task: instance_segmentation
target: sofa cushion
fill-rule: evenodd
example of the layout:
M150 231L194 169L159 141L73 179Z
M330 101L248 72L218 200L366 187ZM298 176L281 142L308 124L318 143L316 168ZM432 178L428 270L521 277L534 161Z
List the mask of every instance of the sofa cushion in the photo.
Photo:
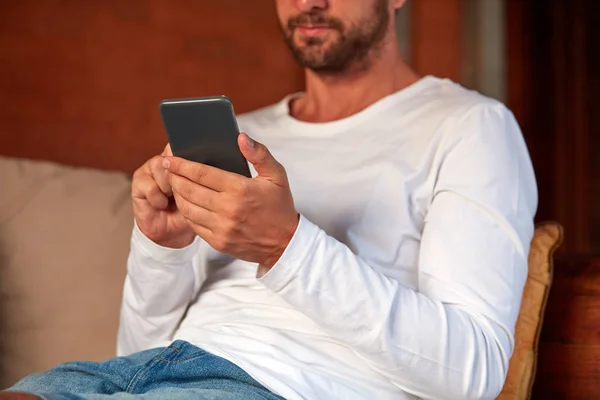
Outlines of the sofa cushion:
M48 369L58 363L80 359L99 360L115 355L120 302L133 219L130 198L130 179L122 173L67 167L45 162L0 157L0 258L0 387L6 387L27 374Z

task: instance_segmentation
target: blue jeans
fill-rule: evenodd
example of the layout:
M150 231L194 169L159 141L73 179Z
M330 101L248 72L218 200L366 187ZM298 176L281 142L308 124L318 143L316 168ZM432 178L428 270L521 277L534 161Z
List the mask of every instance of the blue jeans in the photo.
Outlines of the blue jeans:
M252 400L282 400L283 398L274 394L260 384L233 363L205 351L184 341L178 340L167 347L147 350L124 357L113 358L103 362L73 362L60 365L44 373L30 375L8 390L35 394L45 400L105 399L116 400L134 399L163 400L193 399Z

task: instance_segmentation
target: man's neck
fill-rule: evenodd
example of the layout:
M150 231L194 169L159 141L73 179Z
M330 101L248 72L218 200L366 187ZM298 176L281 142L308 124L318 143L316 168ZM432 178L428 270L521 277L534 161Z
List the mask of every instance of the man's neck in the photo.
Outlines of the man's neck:
M306 70L306 94L292 102L290 109L291 115L297 119L308 122L328 122L348 117L366 108L377 101L410 85L418 80L419 76L403 61L399 49L394 51L382 51L386 56L377 58L365 69L357 69L353 72L336 75L320 74L310 70Z

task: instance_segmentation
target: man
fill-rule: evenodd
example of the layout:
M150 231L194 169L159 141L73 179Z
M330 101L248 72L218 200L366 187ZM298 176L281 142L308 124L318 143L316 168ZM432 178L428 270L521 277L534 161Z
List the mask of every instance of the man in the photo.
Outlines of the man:
M134 175L132 193L136 225L132 237L118 341L119 358L100 363L68 363L43 374L28 377L13 388L49 399L96 399L112 393L114 398L283 399L493 399L501 390L514 344L514 330L527 270L527 258L537 200L535 178L524 141L513 116L503 105L444 79L417 76L402 60L395 37L394 14L405 0L277 0L277 9L286 42L306 71L306 92L289 96L277 104L241 117L240 150L255 169L251 179L173 157L168 150L145 163Z

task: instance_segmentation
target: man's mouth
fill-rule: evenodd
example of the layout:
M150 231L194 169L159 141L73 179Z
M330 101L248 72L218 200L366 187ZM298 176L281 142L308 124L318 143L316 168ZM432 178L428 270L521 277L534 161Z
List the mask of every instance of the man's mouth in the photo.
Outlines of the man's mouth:
M332 27L325 25L310 25L300 25L296 27L296 29L300 35L307 37L312 37L324 35L333 29Z

